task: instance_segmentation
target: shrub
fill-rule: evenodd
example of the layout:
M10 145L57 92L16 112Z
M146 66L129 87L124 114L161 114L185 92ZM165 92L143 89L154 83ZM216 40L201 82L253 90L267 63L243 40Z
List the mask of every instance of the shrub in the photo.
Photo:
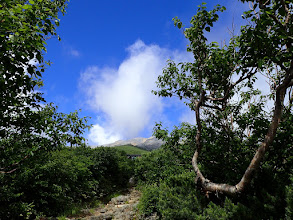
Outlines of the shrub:
M153 184L147 185L143 188L143 192L138 208L143 214L147 216L155 213L163 219L195 219L198 213L201 213L202 207L197 198L201 198L196 190L194 181L194 177L195 177L193 172L188 172L180 174L171 176L164 181L159 184Z
M0 219L17 219L21 216L24 218L34 218L41 215L48 216L57 216L68 211L76 206L81 206L82 203L88 203L110 194L126 186L132 173L132 161L128 159L124 153L110 148L100 148L92 149L87 147L71 148L66 147L59 151L51 152L50 154L44 155L36 161L27 162L18 170L14 173L0 176L1 191L0 204Z

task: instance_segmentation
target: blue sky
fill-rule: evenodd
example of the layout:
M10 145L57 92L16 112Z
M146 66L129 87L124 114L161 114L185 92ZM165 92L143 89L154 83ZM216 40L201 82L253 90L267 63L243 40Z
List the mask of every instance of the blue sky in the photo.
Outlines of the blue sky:
M91 146L101 145L121 139L127 139L137 137L150 137L155 123L161 121L169 129L183 121L194 122L194 116L183 103L175 99L160 99L152 94L151 90L156 88L155 83L157 77L162 71L167 59L171 58L179 62L192 60L192 54L186 53L186 45L188 44L181 31L174 27L172 18L178 16L187 27L191 18L195 13L201 1L193 0L180 1L176 0L109 0L105 1L95 0L72 0L69 4L66 15L61 17L60 25L57 30L62 40L52 39L48 40L46 59L53 63L45 70L43 91L47 102L53 102L59 106L59 111L67 113L82 108L81 116L91 116L90 123L94 127L85 134ZM207 37L211 41L227 40L229 36L228 30L232 25L233 19L238 31L245 22L241 17L242 12L249 7L236 0L218 1L208 1L207 7L211 9L214 5L219 4L226 6L227 10L220 15L220 19Z

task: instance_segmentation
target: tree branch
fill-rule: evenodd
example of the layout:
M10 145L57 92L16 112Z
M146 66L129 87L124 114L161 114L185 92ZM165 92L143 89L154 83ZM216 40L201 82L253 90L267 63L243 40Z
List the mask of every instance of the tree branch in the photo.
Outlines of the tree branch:
M10 167L14 167L18 165L19 165L19 163L23 161L29 157L29 155L27 155L19 161L9 166L10 168L10 170L8 171L3 171L4 170L9 168L0 168L2 171L1 171L0 172L0 173L5 174L9 174L14 172L19 168L15 168L13 169Z
M270 17L278 24L283 27L285 26L280 22L282 21L279 21L277 17L274 15L273 14L269 14Z
M212 101L225 101L227 100L231 90L237 85L241 82L252 77L255 74L256 70L257 69L251 69L248 74L244 77L244 75L241 76L236 82L231 84L226 91L224 96L220 98L215 98L211 96L207 96L206 98Z
M0 171L1 174L8 174L12 173L18 169L16 168L14 169L13 169L9 171Z
M289 22L291 15L290 11L287 6L284 0L281 0L281 2L284 8L286 13L287 13L287 17L286 17L284 26L287 26L288 22Z
M223 109L225 108L220 108L219 106L215 106L204 104L201 105L204 107L205 107L218 110L221 111L225 110Z

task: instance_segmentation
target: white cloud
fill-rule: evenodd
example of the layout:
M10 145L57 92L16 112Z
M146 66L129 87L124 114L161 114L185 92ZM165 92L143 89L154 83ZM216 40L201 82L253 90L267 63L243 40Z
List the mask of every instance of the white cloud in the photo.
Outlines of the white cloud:
M81 73L80 82L80 88L85 92L88 105L97 113L104 115L103 120L97 127L107 127L107 134L115 134L105 138L101 133L100 138L97 132L90 131L89 141L95 143L101 143L102 139L126 138L132 138L137 136L142 131L155 121L160 121L160 116L163 109L162 101L150 91L156 89L156 82L158 75L162 73L162 69L166 64L166 60L170 58L174 59L178 56L183 56L178 52L171 52L166 49L161 48L157 45L147 45L139 40L126 49L129 55L120 65L118 69L110 68L100 68L96 66L91 66ZM103 133L102 129L96 130Z
M98 124L97 124L92 127L88 136L91 145L95 145L93 144L99 145L103 145L115 142L117 140L121 139L122 137L121 135L113 133L111 130L103 128Z
M72 46L67 44L63 44L63 48L65 53L68 55L72 56L73 57L80 57L81 55L80 51L79 51Z
M80 56L80 52L72 48L69 50L69 54L75 57L79 57Z

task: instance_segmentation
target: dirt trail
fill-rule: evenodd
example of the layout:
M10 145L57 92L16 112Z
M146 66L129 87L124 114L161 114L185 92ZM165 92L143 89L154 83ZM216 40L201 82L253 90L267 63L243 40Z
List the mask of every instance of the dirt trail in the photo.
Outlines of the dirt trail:
M136 207L139 201L140 196L140 192L134 189L131 189L129 193L125 195L121 195L117 197L111 199L111 201L104 207L97 208L93 214L93 215L86 218L84 219L95 220L105 220L103 219L110 220L112 219L117 220L121 220L138 219L137 214Z
M83 212L86 216L87 217L80 218L80 217L76 219L89 220L130 220L141 219L138 215L138 213L136 207L139 201L141 194L140 192L133 188L132 187L127 194L118 196L118 197L113 198L105 205L101 205L98 207L94 209L89 209L83 210ZM77 218L67 218L72 220Z
M127 194L118 196L118 197L113 198L105 205L101 205L98 207L94 209L89 209L83 210L83 212L85 217L73 218L66 218L72 220L76 219L89 220L153 220L157 219L156 215L145 218L139 215L136 207L138 205L141 194L142 193L132 187Z

